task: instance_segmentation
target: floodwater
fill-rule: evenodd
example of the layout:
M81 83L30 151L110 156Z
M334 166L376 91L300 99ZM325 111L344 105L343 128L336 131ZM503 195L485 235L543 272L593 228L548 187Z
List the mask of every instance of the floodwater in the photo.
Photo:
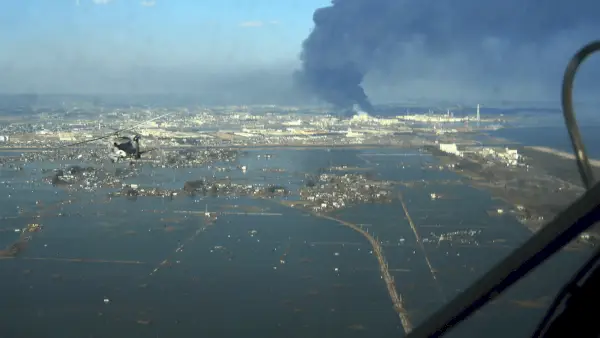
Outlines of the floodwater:
M28 164L23 171L0 170L1 198L0 247L7 247L21 235L13 230L31 223L43 224L43 230L33 234L24 251L14 258L0 260L1 285L4 306L0 308L0 337L196 337L200 336L237 337L398 337L404 334L368 242L359 234L341 224L312 216L301 210L285 207L272 200L219 197L140 197L135 200L106 197L110 189L93 192L71 192L40 182L39 164ZM185 181L203 177L230 178L237 183L285 185L293 190L302 186L305 173L316 174L320 168L338 165L370 168L377 178L396 181L427 182L413 187L397 186L395 194L402 197L415 228L411 227L399 199L390 204L364 204L333 213L336 217L368 228L381 242L398 290L415 327L531 235L511 215L489 216L487 211L510 207L480 191L460 183L443 184L459 178L447 170L421 168L436 161L426 154L389 149L383 150L286 150L250 151L236 162L218 166L233 166L230 172L216 172L213 168L154 169L144 166L139 176L126 179L126 183L180 189ZM558 288L590 253L572 251L564 252L452 333L458 337L495 337L530 335ZM463 243L437 240L441 234L461 230L478 231ZM207 209L218 214L218 219L211 224L201 215ZM262 210L275 216L236 215L249 210ZM283 168L286 172L274 173L262 169ZM235 169L235 165L247 165L247 173ZM424 242L422 248L415 239L415 230ZM431 192L444 198L431 200Z

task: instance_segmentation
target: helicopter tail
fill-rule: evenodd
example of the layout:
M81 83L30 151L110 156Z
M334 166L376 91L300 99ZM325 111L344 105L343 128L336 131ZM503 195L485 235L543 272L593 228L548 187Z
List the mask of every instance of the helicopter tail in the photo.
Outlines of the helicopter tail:
M141 157L142 152L140 152L140 147L139 143L140 137L141 136L137 135L133 138L133 140L135 143L135 156L134 154L135 159L140 159Z

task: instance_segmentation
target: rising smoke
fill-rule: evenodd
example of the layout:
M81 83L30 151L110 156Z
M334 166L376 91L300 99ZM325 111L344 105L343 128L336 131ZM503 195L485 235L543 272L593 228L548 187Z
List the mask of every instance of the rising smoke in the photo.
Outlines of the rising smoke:
M372 112L373 108L362 86L365 75L376 70L379 77L388 77L387 82L401 82L410 87L410 81L419 81L425 78L431 79L460 77L464 84L470 81L474 88L480 86L480 74L495 78L493 86L507 86L519 79L546 81L553 80L563 69L567 59L576 49L600 32L597 15L600 11L600 0L582 0L575 3L562 0L514 0L492 1L470 0L440 1L430 0L333 0L331 6L316 10L313 17L314 29L303 43L301 57L302 67L295 75L296 82L320 98L342 109L358 104L365 111ZM559 69L555 73L548 69Z

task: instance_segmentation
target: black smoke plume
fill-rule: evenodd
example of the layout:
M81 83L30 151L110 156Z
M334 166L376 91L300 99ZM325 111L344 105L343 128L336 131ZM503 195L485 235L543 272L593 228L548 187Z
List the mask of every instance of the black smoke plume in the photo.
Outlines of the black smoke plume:
M364 74L351 64L347 64L335 66L329 66L305 64L304 73L298 75L297 79L305 86L314 91L321 98L341 109L346 110L349 114L354 104L358 104L362 109L368 112L372 112L373 108L368 98L360 84L362 82Z
M367 55L351 55L345 54L346 50L361 53L371 44L354 39L359 33L360 27L353 25L351 21L360 16L360 13L348 13L346 6L343 2L333 1L331 7L321 8L315 11L313 18L315 26L308 38L303 43L303 50L300 57L302 62L302 70L298 73L296 78L301 85L307 88L322 99L341 109L350 111L353 105L357 104L367 112L372 112L373 108L361 84L367 69L364 61ZM364 47L357 45L364 43Z
M562 73L567 57L573 54L582 41L600 32L597 16L600 10L600 0L584 0L573 2L558 0L514 0L492 1L470 0L441 1L436 0L333 0L331 6L316 10L313 17L314 28L303 44L300 58L303 66L296 74L296 81L317 96L344 110L357 103L365 111L372 112L373 108L361 85L366 74L375 70L380 78L410 87L412 81L435 80L458 79L478 89L483 74L507 87L515 83L515 78L522 80L544 78L540 81L554 80L556 74ZM548 71L550 65L559 69L555 74Z

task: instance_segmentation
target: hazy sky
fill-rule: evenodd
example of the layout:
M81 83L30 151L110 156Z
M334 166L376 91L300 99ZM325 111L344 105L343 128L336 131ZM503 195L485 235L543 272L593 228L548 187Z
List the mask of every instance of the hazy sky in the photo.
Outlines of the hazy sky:
M241 97L267 101L274 96L295 96L290 74L299 67L298 57L304 40L313 28L313 14L316 8L332 5L328 0L16 0L0 2L0 92L75 93L148 93L169 92L228 97ZM524 99L540 99L556 97L566 62L581 44L600 37L600 23L596 19L600 9L600 0L579 0L574 8L570 2L554 0L508 0L492 2L477 0L457 0L444 5L434 0L338 0L335 9L325 18L330 40L320 39L319 50L312 55L324 58L324 64L347 62L358 64L366 73L364 88L374 103L421 96L464 99L502 97ZM578 78L582 84L598 83L591 75L600 62L590 62ZM584 88L595 93L600 86Z
M296 64L302 41L309 33L314 9L328 4L325 0L158 0L154 1L124 0L21 0L0 2L0 73L0 90L77 91L109 91L116 82L118 89L132 83L142 91L165 88L154 83L159 78L172 82L183 76L182 83L190 81L186 77L205 76L207 72L213 74L265 70L270 72L286 70Z

